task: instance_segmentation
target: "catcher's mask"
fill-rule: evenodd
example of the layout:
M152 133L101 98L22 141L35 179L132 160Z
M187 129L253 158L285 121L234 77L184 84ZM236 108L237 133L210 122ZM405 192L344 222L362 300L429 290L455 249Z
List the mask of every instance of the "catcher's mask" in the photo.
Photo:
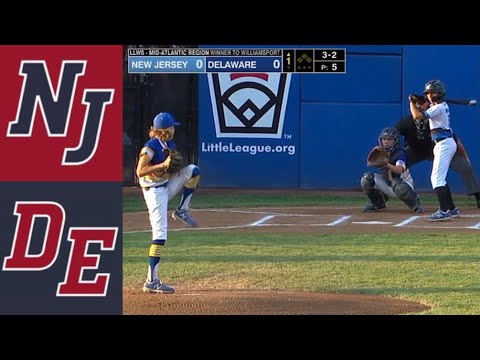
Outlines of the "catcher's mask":
M391 153L399 146L400 139L400 135L397 129L393 127L387 127L382 130L379 135L378 139L379 145L383 147L383 148ZM392 146L388 146L388 147L383 145L382 140L384 138L391 139L395 140Z
M442 81L438 80L429 80L425 85L423 93L425 94L430 93L436 93L434 94L436 95L432 96L432 101L437 102L443 101L444 98L446 94L446 87L444 83Z

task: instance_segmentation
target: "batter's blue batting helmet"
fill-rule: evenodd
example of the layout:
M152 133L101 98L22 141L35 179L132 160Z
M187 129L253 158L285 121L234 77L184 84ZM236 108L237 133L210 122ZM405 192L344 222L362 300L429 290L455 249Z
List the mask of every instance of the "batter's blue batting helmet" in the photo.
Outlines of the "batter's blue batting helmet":
M429 80L425 85L425 87L423 93L437 92L442 94L445 95L446 91L446 87L444 83L442 81L438 80Z
M158 114L154 117L153 124L153 128L156 130L161 129L165 129L174 126L180 125L180 123L176 122L176 121L173 115L167 112L162 112Z

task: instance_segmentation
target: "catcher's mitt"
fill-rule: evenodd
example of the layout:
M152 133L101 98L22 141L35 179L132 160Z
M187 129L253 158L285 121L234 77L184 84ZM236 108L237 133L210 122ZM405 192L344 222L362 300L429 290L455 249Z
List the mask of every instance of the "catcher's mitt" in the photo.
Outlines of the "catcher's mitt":
M382 168L386 166L388 166L387 165L389 161L389 153L382 147L377 145L370 151L367 157L367 166Z
M166 154L170 156L171 160L170 165L167 170L167 173L172 174L176 173L182 169L183 167L183 157L179 151L170 149L165 149Z

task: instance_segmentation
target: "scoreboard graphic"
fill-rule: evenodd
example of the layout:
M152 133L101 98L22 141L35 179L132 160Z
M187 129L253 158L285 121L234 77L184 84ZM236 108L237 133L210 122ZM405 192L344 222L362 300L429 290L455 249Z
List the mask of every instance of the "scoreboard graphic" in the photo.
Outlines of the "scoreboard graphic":
M244 73L254 72L271 73L331 73L346 74L346 50L341 48L323 49L206 49L192 48L188 49L156 48L129 48L128 53L128 73L220 73L224 72L233 73L237 72Z

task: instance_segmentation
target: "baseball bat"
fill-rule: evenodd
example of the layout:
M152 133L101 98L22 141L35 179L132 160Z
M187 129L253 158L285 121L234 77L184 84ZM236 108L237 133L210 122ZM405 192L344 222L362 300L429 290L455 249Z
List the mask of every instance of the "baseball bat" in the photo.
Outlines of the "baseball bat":
M476 106L477 102L477 100L475 99L445 99L446 102L452 104L464 105L469 106Z
M478 100L474 99L444 99L447 103L454 104L469 106L476 106ZM414 95L411 95L418 99L418 104L422 105L426 100L426 97L423 95L412 94Z

